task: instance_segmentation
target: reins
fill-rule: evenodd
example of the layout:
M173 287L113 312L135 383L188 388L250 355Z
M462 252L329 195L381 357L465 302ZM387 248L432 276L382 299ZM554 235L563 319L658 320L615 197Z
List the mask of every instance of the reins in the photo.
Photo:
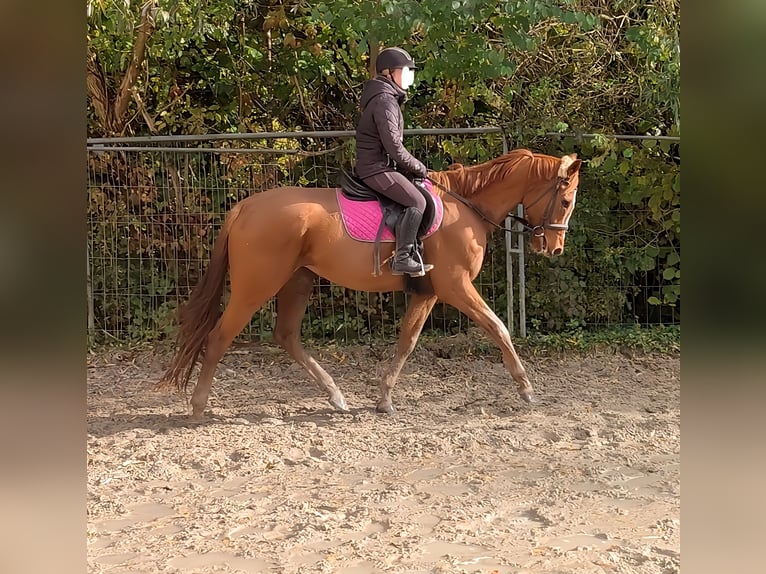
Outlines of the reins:
M544 213L543 222L539 225L534 226L525 218L508 213L506 217L509 217L521 225L523 229L520 231L500 225L492 220L475 205L464 197L459 195L440 183L427 176L426 178L434 185L472 210L484 221L496 228L508 233L516 232L526 233L530 233L536 236L544 236L544 229L550 229L558 231L565 231L569 228L567 224L555 224L548 221L552 213L559 186L563 183L568 186L570 181L566 178L558 177L552 189L548 192L544 192L528 206L523 207L527 210L537 203L544 197L550 193L551 197L548 205Z

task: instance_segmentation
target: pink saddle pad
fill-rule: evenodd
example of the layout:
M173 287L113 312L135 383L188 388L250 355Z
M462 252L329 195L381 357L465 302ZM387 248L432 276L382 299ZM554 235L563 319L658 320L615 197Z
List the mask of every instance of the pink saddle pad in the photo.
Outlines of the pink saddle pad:
M337 192L337 199L345 228L348 234L354 239L367 242L374 242L376 236L382 220L382 211L379 201L358 201L347 199L339 188ZM427 237L434 233L440 226L443 216L443 204L441 198L429 190L435 202L436 214L432 225L423 237ZM390 242L395 241L395 237L387 227L381 235L381 241Z

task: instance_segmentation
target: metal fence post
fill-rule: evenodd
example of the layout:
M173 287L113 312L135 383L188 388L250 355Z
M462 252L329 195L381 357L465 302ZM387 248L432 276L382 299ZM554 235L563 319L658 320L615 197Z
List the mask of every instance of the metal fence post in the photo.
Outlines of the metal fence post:
M520 234L517 251L519 259L519 313L520 337L527 337L526 324L525 286L525 250L524 235ZM523 205L520 204L517 208L517 213L519 217L524 217L524 212Z
M524 236L520 235L517 241L517 247L513 247L513 233L506 233L505 241L506 247L506 281L508 328L511 335L516 335L516 324L514 308L514 277L513 254L518 255L519 301L519 333L521 337L526 337L525 281ZM505 227L512 230L517 224L508 216L505 221ZM503 135L503 152L507 153L510 148L505 132ZM523 206L519 204L517 211L519 216L523 216Z
M86 286L87 308L87 322L88 336L90 337L94 336L95 328L94 307L92 281L90 243L88 242L86 246Z
M506 254L506 289L507 311L507 326L511 335L515 335L514 300L513 277L513 266L512 253L513 249L512 242L512 235L506 232L505 236ZM503 154L508 153L509 147L505 131L502 138L503 142ZM512 222L508 216L504 222L507 229Z

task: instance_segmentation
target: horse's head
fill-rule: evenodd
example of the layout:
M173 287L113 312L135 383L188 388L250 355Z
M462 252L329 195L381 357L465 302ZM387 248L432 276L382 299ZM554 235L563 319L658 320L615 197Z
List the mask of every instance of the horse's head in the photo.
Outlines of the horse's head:
M531 195L524 205L525 217L531 229L531 248L533 252L549 256L560 255L563 251L568 223L575 206L576 195L579 181L579 171L582 162L577 157L575 153L561 157L555 181L546 183L542 190Z

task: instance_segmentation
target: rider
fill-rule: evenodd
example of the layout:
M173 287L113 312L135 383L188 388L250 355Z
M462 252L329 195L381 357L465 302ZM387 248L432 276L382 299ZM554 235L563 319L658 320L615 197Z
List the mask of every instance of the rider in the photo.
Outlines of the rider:
M426 178L428 173L424 164L409 153L403 144L403 117L400 106L407 100L406 91L414 82L415 62L405 50L395 47L382 49L377 57L376 64L377 75L365 83L361 97L361 117L356 130L357 155L356 174L371 188L405 207L396 225L396 249L391 266L393 275L422 276L434 266L429 264L423 264L416 250L417 234L426 206L425 198L408 177Z

